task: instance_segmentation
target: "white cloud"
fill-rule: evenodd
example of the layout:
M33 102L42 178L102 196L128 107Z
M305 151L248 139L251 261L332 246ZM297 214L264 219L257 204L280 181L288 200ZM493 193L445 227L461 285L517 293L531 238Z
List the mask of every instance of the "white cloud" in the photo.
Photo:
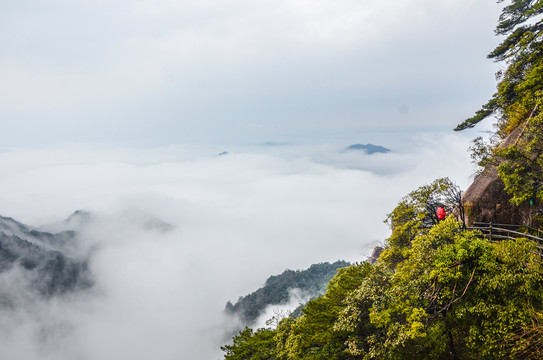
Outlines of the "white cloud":
M306 303L313 297L317 295L315 294L305 293L298 288L289 289L289 297L287 302L282 304L275 304L267 306L256 320L253 326L254 329L276 327L278 322L285 317L289 316L297 307Z
M87 245L97 245L90 266L96 277L96 286L90 294L38 304L30 310L7 314L0 323L1 338L0 355L7 358L16 353L25 354L25 359L99 359L159 357L163 359L186 358L212 359L218 357L225 323L222 313L225 303L257 289L269 275L280 273L286 268L297 269L318 262L339 260L360 261L369 256L372 246L386 237L388 230L381 221L403 195L422 184L447 175L465 188L470 171L466 150L466 138L456 135L420 138L420 147L408 154L397 153L370 156L340 152L332 147L272 147L234 151L230 155L217 157L214 149L197 149L191 154L191 146L143 150L96 150L79 148L5 152L0 155L0 188L9 190L0 194L0 214L34 225L60 221L79 207L99 214L97 222L82 229L83 238ZM175 225L175 230L166 233L141 228L142 211ZM356 167L397 170L379 175Z

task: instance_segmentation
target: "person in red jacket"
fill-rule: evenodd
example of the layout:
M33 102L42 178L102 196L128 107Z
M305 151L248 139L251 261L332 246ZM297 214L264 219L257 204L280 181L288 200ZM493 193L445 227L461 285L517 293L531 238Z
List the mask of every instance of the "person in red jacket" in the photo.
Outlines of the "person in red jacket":
M445 219L446 217L446 212L444 208L440 206L440 207L437 208L436 213L439 222Z

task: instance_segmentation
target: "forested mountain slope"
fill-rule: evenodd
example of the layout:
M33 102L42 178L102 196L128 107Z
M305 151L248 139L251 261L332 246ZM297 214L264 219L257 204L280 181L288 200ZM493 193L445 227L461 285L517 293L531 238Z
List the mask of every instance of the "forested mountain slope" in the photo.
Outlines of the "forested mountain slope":
M347 261L337 261L331 264L327 263L312 264L308 269L302 270L286 270L281 274L272 276L267 279L263 287L250 294L239 298L235 304L228 302L225 309L228 314L238 316L242 322L247 325L251 325L265 309L269 305L275 305L287 303L289 299L290 290L297 289L308 296L313 297L319 296L323 294L329 281L336 274L337 270L350 265Z
M0 306L4 305L15 306L22 300L32 296L48 297L91 286L92 282L88 268L88 259L76 251L78 238L78 234L73 231L65 231L57 233L44 232L23 224L13 219L0 216L0 285Z
M540 359L543 355L539 344L543 329L540 325L543 320L543 263L537 243L523 238L493 242L486 239L477 231L464 229L463 224L452 215L445 220L429 225L424 221L427 215L425 204L428 200L426 190L434 186L426 186L407 195L387 218L393 234L387 239L387 246L374 265L367 262L340 269L329 283L325 294L307 303L300 318L283 318L275 328L253 330L248 328L234 337L232 344L223 346L226 359L422 359Z

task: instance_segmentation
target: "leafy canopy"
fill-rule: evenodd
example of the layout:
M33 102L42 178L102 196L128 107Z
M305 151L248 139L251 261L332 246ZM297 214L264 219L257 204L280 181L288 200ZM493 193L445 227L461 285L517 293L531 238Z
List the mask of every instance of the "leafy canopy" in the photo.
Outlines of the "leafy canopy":
M507 69L497 73L498 80L497 91L489 101L472 117L466 120L454 129L458 131L473 127L482 120L492 115L497 116L499 130L503 138L533 113L534 115L540 111L537 107L543 85L543 24L540 16L543 11L543 0L510 0L508 5L503 8L495 34L507 36L500 45L487 56L498 62L505 62Z
M413 191L403 198L392 212L388 214L386 221L392 230L392 234L387 240L389 246L381 256L382 261L392 266L402 261L406 258L406 252L410 246L413 239L418 235L424 232L439 221L436 214L437 207L444 207L450 214L455 208L458 212L463 220L464 212L461 200L461 193L459 187L454 184L449 178L441 178L434 181L430 184L424 185Z
M524 211L530 225L543 224L543 113L542 109L543 91L543 0L509 0L503 9L495 34L506 36L501 44L489 54L489 58L505 63L507 70L498 72L497 77L499 81L496 93L473 117L466 120L454 130L461 130L473 127L482 120L492 115L497 117L497 130L494 140L487 143L480 137L475 140L475 144L472 148L474 160L485 170L489 167L495 167L507 193L511 196L511 204L526 207L518 211ZM529 205L534 207L527 210Z
M394 231L388 242L385 253L401 251L404 259L394 263L380 257L375 265L365 263L341 269L329 283L325 295L311 301L304 307L302 316L296 319L286 318L280 321L276 329L245 330L235 337L232 345L224 346L225 359L316 360L425 359L543 359L543 348L539 345L543 327L539 325L543 317L543 262L536 243L526 239L491 242L483 238L479 232L465 229L462 223L450 216L445 220L429 226L423 226L424 203L435 196L427 191L432 188L439 193L443 179L429 185L425 185L404 197L393 212L395 229L418 220L419 224L411 234L408 242L393 241Z

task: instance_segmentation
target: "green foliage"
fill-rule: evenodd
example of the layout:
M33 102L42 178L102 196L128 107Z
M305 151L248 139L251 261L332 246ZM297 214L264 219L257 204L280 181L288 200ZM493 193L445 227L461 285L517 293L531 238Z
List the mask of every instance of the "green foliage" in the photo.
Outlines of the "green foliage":
M525 136L514 146L496 149L495 154L500 158L501 162L498 166L499 174L505 185L505 190L512 195L512 202L517 205L529 203L529 201L543 203L543 112L535 117L531 118L525 129Z
M404 226L414 221L421 225L430 226L438 222L436 214L437 208L441 206L450 210L459 205L460 201L460 190L449 178L441 178L434 181L430 184L421 186L417 189L411 192L401 200L397 206L387 217L386 221L393 231L398 227Z
M377 266L373 274L364 279L360 288L351 294L348 305L338 321L338 329L349 332L349 351L354 358L367 359L489 359L512 358L531 345L528 339L519 339L516 334L531 325L535 315L543 312L543 270L540 257L533 242L527 240L505 241L494 244L478 237L472 231L462 231L460 223L451 218L433 227L429 232L416 237L413 241L406 260L397 266L394 272L389 272ZM376 327L372 332L370 324Z
M528 239L506 240L494 243L482 237L478 231L468 230L452 216L431 226L424 225L426 204L447 193L449 181L441 179L409 194L388 217L393 233L383 254L401 253L402 261L391 262L389 257L380 257L374 265L365 263L340 269L330 282L324 295L307 303L301 317L281 319L276 329L245 330L235 337L233 345L223 347L227 359L328 360L351 360L392 359L397 360L540 359L543 355L540 338L543 333L543 261L538 244Z
M410 246L412 241L416 236L421 234L438 222L436 211L439 206L446 208L450 212L456 208L462 217L464 213L461 201L460 189L448 178L440 178L428 185L424 185L413 191L403 198L392 212L387 215L386 221L392 230L392 235L387 239L388 247L381 256L383 262L391 266L394 266L402 261L408 256L407 250Z
M460 124L455 130L461 130L472 127L485 118L494 115L497 119L497 137L502 140L507 138L507 141L500 144L496 141L486 144L479 138L475 140L475 144L472 148L474 160L482 167L497 166L498 174L505 186L505 190L511 197L511 204L519 206L537 203L524 218L529 218L530 226L533 217L541 217L543 213L543 142L542 134L543 124L542 102L543 98L543 22L540 17L543 12L543 0L509 0L503 10L496 30L496 34L507 36L488 58L507 64L506 70L498 73L497 91L489 101L476 115Z
M251 328L246 328L233 338L233 344L220 347L225 353L225 360L273 360L277 359L276 355L275 334L275 330L265 329L260 329L255 332Z
M475 144L472 148L473 153L472 157L476 160L481 167L495 166L507 192L511 197L511 203L518 206L533 204L533 216L543 215L543 168L543 113L538 113L530 116L521 127L516 130L513 137L508 143L498 146L494 144L484 144L480 138L475 139ZM538 99L537 106L541 103Z
M333 264L327 263L314 264L305 270L285 270L282 274L269 277L263 287L252 293L239 299L237 303L233 305L229 302L226 307L227 312L238 315L245 324L250 325L255 321L267 305L286 303L289 299L289 290L297 288L304 292L317 295L321 295L326 290L326 285L339 269L351 265L347 262L343 261L337 261Z
M372 268L368 262L339 270L337 275L329 282L327 291L322 297L309 301L303 309L303 315L295 321L289 320L283 320L286 324L280 324L278 331L283 341L279 343L278 348L282 359L290 359L294 360L301 359L321 360L338 359L346 359L350 356L346 351L345 343L348 334L344 331L338 331L334 329L334 325L345 306L345 299L350 292L356 289Z
M326 293L321 297L310 301L303 309L303 315L297 319L287 318L282 319L275 330L265 329L260 329L255 332L248 328L238 334L233 340L233 345L228 345L221 347L227 360L244 359L323 359L330 360L351 358L346 351L347 334L343 331L334 330L334 326L341 312L346 306L345 301L349 293L355 290L366 276L373 270L369 262L338 269L336 276L329 282Z
M461 130L472 127L482 120L494 114L498 117L498 125L502 135L506 135L522 121L526 119L535 108L539 97L537 93L543 89L543 44L542 39L543 23L536 18L542 13L543 2L539 0L508 0L509 5L503 8L496 31L497 35L505 35L506 37L498 47L489 54L489 58L505 62L508 66L504 72L500 72L496 75L500 80L497 87L497 91L486 105L472 117L466 120L454 130Z

